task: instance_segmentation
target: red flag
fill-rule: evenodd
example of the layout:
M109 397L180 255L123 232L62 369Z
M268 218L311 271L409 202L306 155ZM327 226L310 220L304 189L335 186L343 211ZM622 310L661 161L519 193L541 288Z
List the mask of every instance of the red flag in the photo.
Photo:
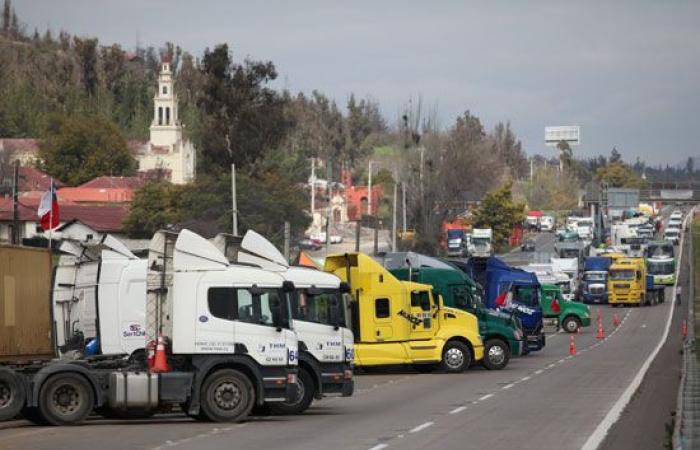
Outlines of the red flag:
M49 191L45 192L42 196L38 210L38 215L41 221L41 225L44 230L51 230L59 226L59 209L55 186L52 179Z
M507 297L508 291L505 291L498 295L495 302L496 306L496 307L501 308L505 306Z
M556 314L560 314L561 312L561 306L559 302L559 300L557 296L554 296L552 300L551 307L552 311Z

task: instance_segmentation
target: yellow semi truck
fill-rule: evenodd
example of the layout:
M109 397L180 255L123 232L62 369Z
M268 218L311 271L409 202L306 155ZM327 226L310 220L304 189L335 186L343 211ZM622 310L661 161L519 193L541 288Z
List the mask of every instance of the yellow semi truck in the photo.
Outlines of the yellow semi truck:
M477 319L473 314L444 306L441 297L434 296L430 285L399 280L370 257L361 253L334 254L326 258L325 271L333 273L349 284L351 289L350 314L355 340L355 365L360 366L374 366L410 364L422 371L429 371L440 365L446 372L462 372L472 364L483 359L484 347L479 332Z
M647 272L644 258L630 257L616 259L609 268L608 287L608 303L615 307L619 305L645 305L650 304L650 300L647 295Z

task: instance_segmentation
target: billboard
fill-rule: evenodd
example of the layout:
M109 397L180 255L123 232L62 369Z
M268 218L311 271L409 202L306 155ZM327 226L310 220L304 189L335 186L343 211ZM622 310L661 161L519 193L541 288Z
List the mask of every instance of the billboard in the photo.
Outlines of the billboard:
M661 189L660 192L660 198L668 200L693 200L693 189Z
M580 145L580 126L547 126L545 129L545 146L556 147L559 142L563 140L571 146Z

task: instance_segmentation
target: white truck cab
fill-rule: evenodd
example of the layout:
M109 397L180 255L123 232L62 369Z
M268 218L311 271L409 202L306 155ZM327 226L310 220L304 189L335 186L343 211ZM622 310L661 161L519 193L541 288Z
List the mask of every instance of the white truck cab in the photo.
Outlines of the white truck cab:
M55 271L52 298L56 345L60 356L66 358L99 355L122 355L134 356L145 347L146 261L138 258L118 240L110 235L105 235L97 240L76 240L64 239L59 248L61 254Z
M482 258L486 258L493 255L492 238L493 234L492 229L488 228L489 229L473 229L472 233L472 237L468 248L470 257Z
M319 399L325 396L351 396L354 389L353 375L354 341L352 332L347 325L345 312L347 285L334 275L310 268L290 266L276 247L262 236L251 230L242 238L220 233L214 240L216 246L233 262L252 264L280 275L287 281L294 284L295 290L288 293L288 298L292 321L291 326L296 333L299 341L299 395L295 401L270 405L274 411L288 414L304 412L310 405L314 398Z

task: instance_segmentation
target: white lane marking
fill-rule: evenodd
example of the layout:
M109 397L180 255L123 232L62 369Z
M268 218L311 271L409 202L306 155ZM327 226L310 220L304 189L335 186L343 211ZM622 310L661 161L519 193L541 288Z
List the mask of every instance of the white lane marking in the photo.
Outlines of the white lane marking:
M543 369L539 369L535 371L534 374L538 375L542 373L543 373Z
M563 359L558 360L559 365L560 364L564 362L565 360L565 358L561 358Z
M495 394L491 393L483 396L478 399L479 401L483 401L490 398L494 396L494 395Z
M381 450L388 447L388 445L386 444L379 444L374 446L367 450Z
M546 368L546 369L550 369L555 367L555 365L556 364L553 363L549 364Z
M465 406L461 406L459 407L458 407L449 412L449 414L457 414L462 412L468 408Z
M512 388L514 385L514 383L509 383L511 384L508 384L502 387L501 389L506 390Z
M520 379L523 381L527 381L531 379L531 377L530 376L526 376Z
M409 430L409 433L416 433L421 431L433 425L435 423L431 421L430 421L422 424L413 428L414 429Z
M660 340L657 345L644 362L630 384L620 396L584 444L581 450L595 450L601 445L608 432L617 421L634 394L640 386L643 379L651 364L667 340L675 306L676 301L670 301L671 306L669 310L664 331ZM676 268L676 280L674 284L674 292L677 288L680 271L686 233L683 232L679 246L680 251ZM685 229L688 218L694 215L694 207L684 220L682 229Z

